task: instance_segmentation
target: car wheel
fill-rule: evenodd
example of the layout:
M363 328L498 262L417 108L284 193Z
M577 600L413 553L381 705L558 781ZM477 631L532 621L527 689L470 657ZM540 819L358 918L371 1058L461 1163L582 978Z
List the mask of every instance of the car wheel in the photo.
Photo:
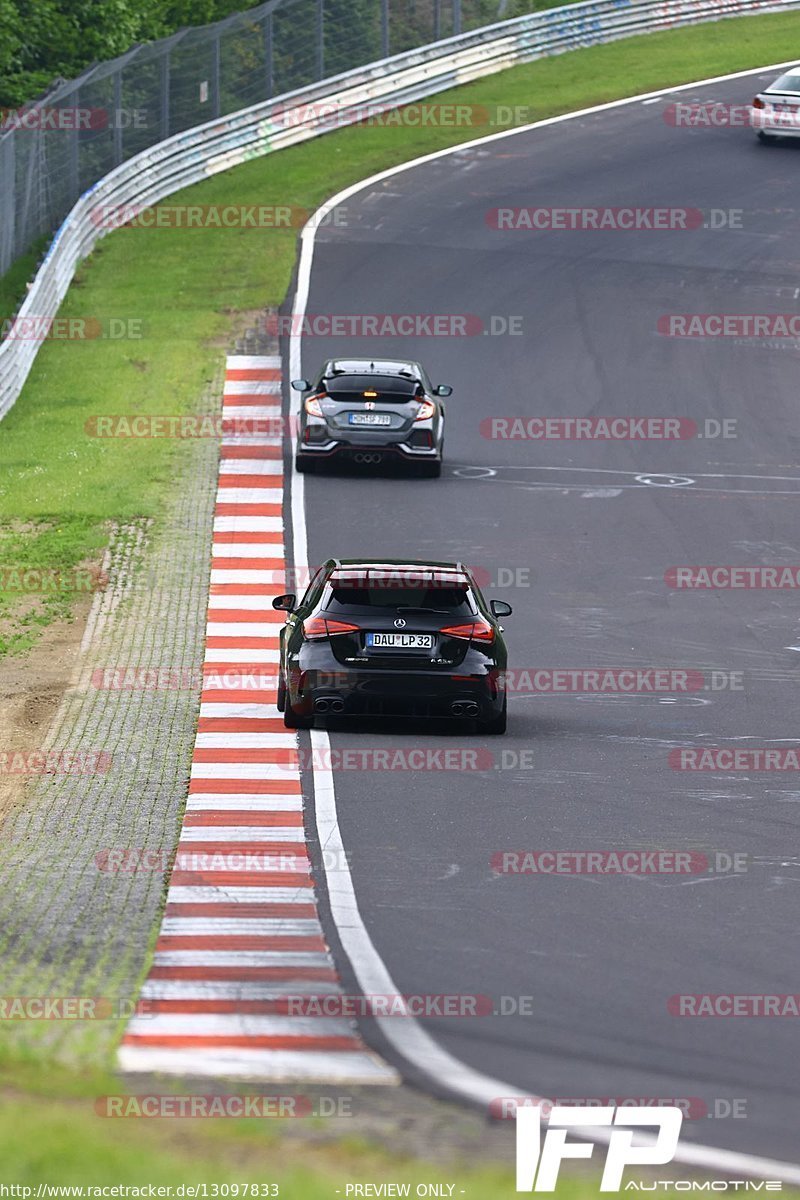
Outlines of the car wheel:
M284 712L286 703L286 685L282 674L279 671L276 701L276 706L279 712Z
M442 464L440 460L433 462L426 462L418 464L418 473L421 478L440 478L442 471Z
M313 715L308 715L297 713L292 706L290 701L287 696L283 715L285 727L292 729L312 729L314 721Z
M507 699L504 699L503 707L500 714L487 720L479 721L477 724L478 732L482 734L495 735L500 735L505 733L507 729Z
M758 140L763 144L774 144L778 139L778 135L770 134L760 129L757 134Z
M298 473L313 473L316 464L304 457L296 456L295 459L295 468Z

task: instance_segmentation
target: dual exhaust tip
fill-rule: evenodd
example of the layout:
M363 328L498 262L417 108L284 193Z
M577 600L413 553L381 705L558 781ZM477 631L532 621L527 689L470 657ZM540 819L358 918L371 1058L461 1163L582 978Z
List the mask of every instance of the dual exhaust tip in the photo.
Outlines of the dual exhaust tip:
M344 701L338 697L320 697L314 700L314 712L318 714L332 713L333 714L341 714L345 709Z
M454 717L477 718L480 713L480 707L478 703L474 701L466 700L468 701L454 701L451 705L451 712Z

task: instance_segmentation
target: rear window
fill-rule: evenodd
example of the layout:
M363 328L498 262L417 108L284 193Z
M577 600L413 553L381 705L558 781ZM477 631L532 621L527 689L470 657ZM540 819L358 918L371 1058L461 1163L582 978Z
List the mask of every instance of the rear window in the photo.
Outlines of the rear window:
M771 84L767 90L771 92L800 92L800 73L794 72L790 72L780 77L775 83Z
M348 583L334 583L329 585L329 592L324 607L326 611L337 612L378 609L395 609L402 606L440 610L457 615L472 616L476 610L470 599L468 586L455 586L448 584L430 586L423 584L416 586L397 585L388 581L384 587L378 580L367 586Z
M421 384L416 380L385 376L363 375L344 375L323 380L326 392L337 400L364 399L364 391L377 392L378 398L398 401L406 401L422 390Z

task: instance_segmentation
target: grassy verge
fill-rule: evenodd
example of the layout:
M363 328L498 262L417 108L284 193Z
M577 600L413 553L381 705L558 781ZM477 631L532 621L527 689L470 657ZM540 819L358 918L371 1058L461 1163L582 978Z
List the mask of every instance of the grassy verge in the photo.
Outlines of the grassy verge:
M21 399L3 422L0 443L0 566L48 565L62 572L99 556L112 522L138 516L157 517L181 443L164 439L102 439L87 435L85 423L99 414L175 414L193 411L232 334L238 314L281 302L286 292L295 256L296 229L126 229L110 234L83 266L64 303L61 315L98 321L105 336L79 341L50 341L43 346ZM687 29L638 37L526 65L437 97L477 105L525 105L531 120L650 89L782 59L798 27L794 13L734 19ZM486 127L443 128L369 125L344 130L238 167L170 199L169 203L295 205L311 210L334 191L374 171L489 131ZM0 655L31 646L42 626L70 611L70 595L49 601L0 590ZM19 286L23 263L0 281L0 297ZM111 320L128 333L124 338L106 336Z
M321 1200L346 1196L347 1184L408 1186L413 1197L419 1184L453 1185L452 1196L484 1200L511 1200L515 1193L512 1130L495 1148L495 1162L475 1163L480 1154L448 1149L444 1109L427 1114L439 1124L424 1140L439 1149L434 1162L391 1149L357 1132L341 1134L342 1117L192 1119L188 1118L108 1118L101 1099L131 1092L131 1085L107 1075L81 1076L58 1068L45 1078L29 1067L0 1065L0 1183L12 1182L35 1189L40 1185L81 1186L126 1185L135 1187L205 1185L211 1197L213 1184L242 1186L274 1184L277 1190L255 1192L257 1196L278 1195L283 1200ZM596 1200L601 1158L590 1167L561 1171L554 1200ZM142 1081L135 1090L139 1096L187 1094L179 1081L164 1081L156 1085ZM228 1093L248 1094L261 1090L244 1085L228 1088ZM679 1179L689 1178L687 1168L663 1168ZM672 1200L685 1193L657 1188L660 1196ZM359 1107L371 1102L363 1097L352 1104L355 1128ZM273 1089L273 1096L302 1090L286 1086ZM645 1172L630 1170L626 1178L645 1178ZM463 1127L459 1145L472 1146ZM798 1193L784 1191L785 1200L798 1200ZM338 1120L337 1130L331 1134L324 1126ZM646 1175L651 1186L658 1176Z

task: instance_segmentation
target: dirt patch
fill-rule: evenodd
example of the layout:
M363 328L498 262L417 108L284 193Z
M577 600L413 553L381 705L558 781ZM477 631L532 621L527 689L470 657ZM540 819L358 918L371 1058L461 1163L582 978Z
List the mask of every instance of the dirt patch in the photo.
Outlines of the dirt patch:
M80 646L92 600L88 595L75 603L72 619L57 621L46 628L35 646L27 653L4 658L0 663L0 728L2 732L1 754L37 751L42 747L64 694L72 682L77 664ZM23 801L29 777L21 773L10 773L0 768L0 819L13 807Z

